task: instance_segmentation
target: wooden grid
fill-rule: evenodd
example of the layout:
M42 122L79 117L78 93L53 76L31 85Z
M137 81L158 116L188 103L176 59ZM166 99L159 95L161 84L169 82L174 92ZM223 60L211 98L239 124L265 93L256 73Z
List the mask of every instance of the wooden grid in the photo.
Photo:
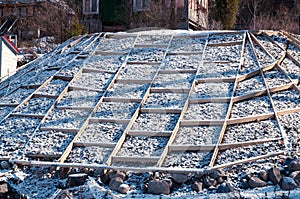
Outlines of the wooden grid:
M132 34L116 34L108 33L104 35L88 36L86 49L93 45L97 46L88 56L82 51L72 50L69 54L77 54L71 62L77 59L85 59L84 63L88 63L90 59L96 56L123 56L121 64L116 71L97 69L83 66L72 78L65 76L53 75L41 85L34 87L35 91L20 103L13 105L14 109L3 119L1 124L11 117L34 118L40 119L40 122L25 145L23 155L30 157L21 160L19 156L5 157L0 157L0 159L23 165L42 166L77 167L113 169L139 171L195 172L201 172L205 169L211 169L222 168L283 154L292 150L288 142L287 136L279 120L279 116L299 112L300 108L281 110L277 110L272 99L271 93L293 89L299 94L299 79L292 79L284 68L279 65L284 59L289 58L300 68L299 60L278 45L285 52L277 61L256 38L255 34L247 31L237 32L203 33L188 35L172 34L160 36L154 36L154 44L140 42L143 37L151 37L154 35ZM277 122L280 132L280 137L259 139L250 141L223 143L228 125L262 121L272 119ZM31 154L26 148L39 131L47 131L45 130L74 133L73 139L59 156L55 155ZM232 64L226 60L206 60L206 53L210 47L220 49L234 46L240 47L239 58L235 62L236 67L231 69L235 72L234 76L212 77L199 77L200 70L208 64ZM117 155L128 137L158 137L167 140L160 155L141 156ZM199 145L189 144L173 144L181 127L200 127L202 126L220 126L220 131L216 143ZM215 164L220 153L229 149L274 142L280 144L283 150L222 164ZM89 126L95 124L115 124L124 125L122 133L116 142L93 142L81 141L80 138ZM68 110L88 111L89 113L79 128L61 128L42 126L54 110ZM270 101L272 112L237 118L231 118L233 104L264 96ZM176 115L177 119L174 126L171 130L137 130L133 128L137 121L143 114ZM204 105L208 103L214 104L219 103L227 104L226 115L220 119L188 120L184 119L190 106ZM211 159L206 164L185 168L164 166L164 162L171 153L179 153L184 154L185 152L208 153ZM91 107L61 106L58 104L68 92L74 90L81 90L101 93L100 99ZM245 46L247 42L251 45L251 49L255 54L254 60L258 61L256 50L256 45L267 55L274 59L274 63L266 65L259 64L259 69L243 75L238 74L244 63ZM66 162L71 153L77 148L85 148L94 147L110 151L107 158L102 160L100 164L80 162ZM203 98L193 97L196 85L206 83L219 83L222 82L233 84L233 89L227 96ZM106 103L134 103L138 104L131 114L129 118L106 118L96 116L97 111ZM157 108L145 108L150 96L155 93L163 95L173 94L186 95L182 106L178 108L161 107ZM21 114L13 113L31 99L38 97L44 97L55 100L45 115ZM113 76L103 90L72 85L81 77L83 73L109 74ZM198 65L191 69L167 69L162 67L166 62L166 57L172 55L181 56L199 56ZM133 65L142 67L158 65L152 77L148 79L133 78L129 79L120 78L121 72L126 70ZM258 75L262 77L265 88L239 96L235 95L239 83ZM201 51L197 50L176 51L172 50L172 42L178 38L190 40L197 39L202 40ZM50 96L38 94L38 91L48 85L54 78L70 82L58 96ZM140 96L130 96L126 95L112 96L108 95L120 84L125 86L135 85L144 86L144 90ZM188 87L161 86L164 80L160 76L171 76L175 74L190 77ZM273 87L269 87L264 73L276 69L290 81L284 85ZM157 60L141 61L134 61L136 49L143 49L147 50L150 48L159 53ZM216 35L225 35L223 34L242 35L242 41L228 41L217 43L210 43L210 38ZM299 40L284 32L290 44L299 49ZM255 33L264 36L274 45L278 44L269 36L275 33L265 32ZM101 47L111 41L119 51L111 51ZM113 110L122 111L122 107L118 108L116 104ZM70 47L79 43L81 39L77 39ZM60 52L68 51L65 45ZM160 39L164 39L165 43L158 44ZM42 161L44 159L52 159L52 162ZM65 67L61 66L57 73ZM226 52L220 56L226 57ZM145 50L145 56L149 53ZM102 38L99 43L98 38Z

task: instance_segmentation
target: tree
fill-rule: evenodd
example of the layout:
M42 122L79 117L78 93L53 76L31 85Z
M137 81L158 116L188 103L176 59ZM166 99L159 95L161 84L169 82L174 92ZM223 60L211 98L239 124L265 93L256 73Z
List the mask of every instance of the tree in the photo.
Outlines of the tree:
M215 0L215 17L217 21L221 22L223 29L234 29L236 21L237 14L239 9L239 0Z
M74 37L72 36L77 36L83 34L84 34L84 27L81 23L80 25L78 18L75 18L74 22L70 28L66 29L66 37L69 38Z

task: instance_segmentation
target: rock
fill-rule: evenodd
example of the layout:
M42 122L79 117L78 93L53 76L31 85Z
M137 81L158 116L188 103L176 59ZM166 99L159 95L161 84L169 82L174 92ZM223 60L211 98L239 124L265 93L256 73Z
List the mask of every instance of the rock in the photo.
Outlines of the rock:
M225 180L224 181L223 177L221 177L217 179L217 183L220 184L222 184Z
M70 168L62 168L61 172L60 173L60 178L62 179L66 179L68 176L71 170Z
M130 186L126 184L125 185L124 183L120 185L117 191L122 194L126 194L129 190L130 192Z
M251 188L262 187L266 186L267 184L266 182L257 177L251 177L248 181L248 183Z
M267 182L268 180L268 172L264 170L261 170L259 173L259 177L263 180Z
M201 192L203 188L203 184L201 182L197 182L197 181L193 183L191 187L192 189L193 190L197 192Z
M299 161L295 160L294 160L292 161L291 161L287 168L288 171L292 172L300 170L300 165Z
M170 194L170 187L169 183L165 182L167 181L157 180L151 180L148 185L148 193L157 195L162 194L166 194L164 195Z
M203 181L205 186L207 187L216 186L217 182L217 181L209 176L205 176Z
M5 182L0 182L0 196L2 199L1 194L4 194L9 192L9 187L7 183Z
M242 179L240 186L241 189L248 189L250 187L248 183L248 180L244 178L245 179Z
M300 185L300 171L294 171L296 172L292 172L289 177L293 178L295 182L299 185Z
M179 184L182 184L188 181L189 179L187 175L178 173L179 174L172 174L171 176L174 181L175 182Z
M11 167L11 165L6 161L1 161L1 163L0 164L2 169L10 169Z
M216 170L212 170L210 174L210 177L216 180L222 177L225 177L226 176L223 170L222 169L218 169Z
M108 175L109 174L105 174L101 176L100 177L101 180L104 184L108 185L110 181L110 179Z
M293 178L289 177L283 177L282 183L281 185L281 189L284 190L292 190L296 188L297 188L297 184L294 180Z
M220 184L216 191L218 193L227 193L232 192L234 191L234 187L229 183L225 183L227 182Z
M109 183L110 188L115 191L118 191L121 184L123 184L123 182L122 178L118 177L114 178L112 178Z
M274 185L280 184L279 183L282 177L279 169L274 167L270 169L268 173L270 181L271 180L273 184Z
M76 174L72 174L68 176L67 187L69 187L80 186L84 184L87 178L87 174L83 173L80 173Z
M109 170L108 175L110 179L118 177L122 179L123 180L125 180L127 176L125 172L121 171L110 171Z

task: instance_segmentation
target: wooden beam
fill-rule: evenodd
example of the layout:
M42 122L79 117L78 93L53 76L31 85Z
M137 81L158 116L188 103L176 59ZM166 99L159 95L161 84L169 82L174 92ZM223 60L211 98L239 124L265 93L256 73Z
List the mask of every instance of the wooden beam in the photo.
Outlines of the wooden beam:
M229 78L223 77L225 78L204 78L198 79L196 80L196 84L205 83L219 83L226 82L230 83L235 81L235 78Z
M85 110L92 111L93 109L93 107L86 107L82 106L84 107L76 106L56 106L56 109L59 110L71 109L76 110Z
M241 41L236 41L228 42L214 43L209 43L206 45L210 47L221 46L229 46L238 45L242 45L243 43L242 39Z
M195 69L178 69L176 70L159 70L159 74L188 74L186 73L191 74L196 74L197 70Z
M200 126L206 125L215 126L222 126L224 124L225 120L181 120L180 125L181 126L185 127Z
M140 103L142 100L142 98L130 98L114 97L104 97L103 100L103 102L121 102L136 103Z
M170 145L169 148L169 152L176 152L193 151L212 151L214 150L216 145Z
M76 141L73 143L73 147L89 147L93 146L97 147L110 148L114 148L116 144L114 143L110 143L94 142L80 142Z
M250 116L246 117L238 118L234 118L228 119L227 124L230 125L235 124L246 123L256 121L261 121L266 120L270 118L273 118L274 117L274 113L266 113L268 114L263 114Z
M150 80L144 79L116 79L116 83L127 84L148 84L152 82L152 80L148 79Z
M92 91L102 93L105 91L101 90L92 88L77 86L69 86L69 89L70 91L75 90L81 90Z
M172 133L172 131L155 131L139 130L129 130L127 134L131 136L148 136L153 137L151 136L160 137L170 137Z
M190 88L157 88L153 87L150 89L150 93L177 93L188 94L190 90Z
M41 119L45 116L43 115L32 114L26 113L11 113L10 116L15 117L25 117L34 118Z
M130 119L125 119L109 118L99 118L91 117L89 120L90 123L111 123L124 124L128 124L130 121Z
M230 97L223 97L225 98L221 97L223 98L219 97L221 98L215 97L217 98L190 98L189 101L190 104L194 104L209 103L229 103L231 99Z
M138 43L134 45L134 48L166 48L169 46L166 44L138 44Z
M115 71L105 70L90 68L84 67L83 69L83 73L103 73L114 74L117 72Z
M183 109L177 108L178 109L174 108L140 108L140 112L143 113L153 113L168 114L180 114L182 110Z
M67 132L72 133L76 133L81 129L75 128L66 128L50 127L40 127L40 130L43 131L52 131Z
M56 99L60 96L53 95L51 95L43 94L35 93L32 97L33 98L47 98L52 99Z
M159 161L159 156L148 157L134 156L112 156L112 162L126 162L139 163L143 162L152 163L157 163L158 159Z

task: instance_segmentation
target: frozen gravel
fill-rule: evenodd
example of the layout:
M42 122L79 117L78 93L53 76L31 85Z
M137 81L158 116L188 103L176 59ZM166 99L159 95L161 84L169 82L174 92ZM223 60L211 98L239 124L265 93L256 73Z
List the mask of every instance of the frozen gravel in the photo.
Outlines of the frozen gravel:
M258 40L264 47L275 59L279 59L284 53L284 50L282 49L277 45L273 43L265 37L260 35L256 35L256 37Z
M280 33L278 33L278 34L270 36L274 41L276 43L284 49L286 49L286 47L288 43L286 36L285 36Z
M172 70L191 69L197 69L197 68L202 66L202 54L196 54L192 55L167 55L164 61L161 66L161 69L164 70Z
M281 86L285 85L292 82L286 76L278 70L276 69L275 69L268 71L264 72L265 78L269 88Z
M299 63L300 61L300 49L297 48L293 45L289 44L287 52L292 56L293 56L293 58L297 60Z
M216 144L219 138L219 136L221 132L221 126L199 126L197 127L180 127L178 131L175 139L173 143L173 144L182 145L201 145Z
M91 72L93 73L84 73L74 82L73 86L76 86L88 88L101 90L105 91L106 88L112 79L113 77L113 75L108 73L97 73Z
M300 66L295 64L293 61L288 58L284 59L283 62L279 65L284 69L285 69L288 75L291 79L298 79L300 76Z
M223 33L225 34L221 33L223 34L213 34L209 36L209 41L208 43L210 44L214 44L230 42L241 42L243 41L244 35L242 34L229 34Z
M233 90L234 83L220 82L216 82L218 83L200 83L196 84L195 88L193 92L192 97L199 98L205 98L224 97L231 97Z
M178 73L174 74L159 74L154 82L153 87L162 88L190 88L193 82L195 75L193 74L185 74Z
M235 93L235 96L239 96L244 95L258 91L266 89L263 78L259 75L260 76L255 76L253 77L239 82L237 85Z
M53 80L47 85L38 91L37 94L42 94L47 95L58 96L65 88L69 82L68 81L64 81L59 79L55 79Z
M134 156L143 157L160 156L168 142L169 138L164 137L160 137L136 136L127 136L123 144L117 154L119 156Z
M132 98L143 98L143 97L150 85L151 84L127 84L117 83L113 85L113 86L108 92L106 97L115 97Z
M21 103L21 102L35 91L34 89L26 89L20 88L18 89L12 93L4 97L0 98L0 104L8 104Z
M61 156L68 146L72 141L74 138L76 134L56 131L37 131L35 135L30 141L26 147L25 149L27 152L28 150L27 155L35 155L35 154L39 155L43 155L56 156L56 155Z
M187 120L214 120L225 119L227 113L228 105L227 103L205 103L201 104L190 104L184 116L184 119Z
M134 123L131 129L132 130L140 130L145 131L143 130L156 131L172 131L174 128L179 118L179 114L140 114L139 116Z
M24 104L12 113L28 114L41 115L45 115L51 106L53 105L55 101L54 99L42 98L32 98Z
M194 38L190 37L192 38L173 38L173 39L170 46L169 51L170 52L198 52L203 51L205 44L205 38Z
M83 64L82 60L78 60L80 61L74 61L69 64L61 69L56 75L60 76L73 77L78 73L83 66Z
M94 115L94 117L103 118L124 119L129 119L131 118L138 107L139 105L139 103L111 102L102 102L101 105L97 111Z
M270 56L264 51L255 43L254 42L255 53L256 51L257 58L262 68L263 67L269 65L275 62L274 58L273 58Z
M111 71L115 72L116 71L121 67L122 63L125 59L125 56L111 55L104 56L106 55L103 55L99 56L93 56L88 59L84 61L83 66L86 68L90 68L94 69Z
M227 126L223 139L223 143L233 143L251 141L265 139L270 138L281 137L281 135L278 124L275 120L269 119L270 120L266 120L257 122L252 122L248 123L231 125Z
M0 121L5 117L12 111L15 109L13 107L9 107L3 106L4 107L0 107Z
M79 107L93 107L97 104L100 99L102 95L101 93L97 92L90 91L86 90L72 90L68 92L67 93L60 102L57 106Z
M259 70L259 65L257 61L254 53L249 42L246 43L246 44L244 56L244 62L240 69L240 70L239 74L242 75L258 70Z
M270 94L272 98L276 109L279 110L291 109L298 108L300 107L300 93L293 89L290 90L282 91Z
M239 65L236 63L209 63L205 62L207 63L203 63L203 66L199 68L199 73L197 74L197 78L217 78L230 77L234 77L236 76Z
M109 38L105 38L103 42L98 46L97 51L115 52L129 52L132 47L133 47L136 37L119 38L107 37Z
M145 108L182 108L187 100L188 94L172 93L150 93L150 94L145 103L143 106Z
M204 57L205 62L206 61L224 61L235 62L239 62L241 57L241 55L242 45L234 45L230 46L207 46L206 49Z
M137 79L148 80L152 80L159 66L157 65L144 65L146 64L141 65L137 65L127 64L125 68L121 71L119 77L118 75L118 79Z
M148 62L152 63L152 62L156 63L157 62L161 62L163 58L166 51L166 49L158 48L153 48L149 47L151 48L134 48L131 52L128 58L128 61L137 62Z
M261 97L257 97L250 99L234 103L231 111L231 115L230 118L238 118L252 116L256 115L265 114L273 112L272 106L268 96L261 96Z
M114 123L89 123L89 124L82 134L77 140L77 141L82 142L88 142L107 143L115 143L118 141L126 127L126 125Z
M139 35L137 39L136 44L140 44L153 45L168 45L170 41L171 37L171 35Z

